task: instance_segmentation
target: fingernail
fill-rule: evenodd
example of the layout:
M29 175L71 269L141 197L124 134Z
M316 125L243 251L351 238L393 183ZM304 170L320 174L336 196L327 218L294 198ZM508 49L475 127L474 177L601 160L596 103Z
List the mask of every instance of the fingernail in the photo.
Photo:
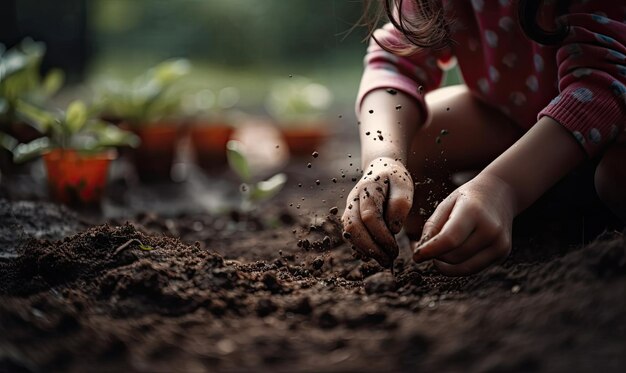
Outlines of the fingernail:
M427 259L422 257L419 249L414 252L413 257L414 262L419 263L421 263L427 260Z

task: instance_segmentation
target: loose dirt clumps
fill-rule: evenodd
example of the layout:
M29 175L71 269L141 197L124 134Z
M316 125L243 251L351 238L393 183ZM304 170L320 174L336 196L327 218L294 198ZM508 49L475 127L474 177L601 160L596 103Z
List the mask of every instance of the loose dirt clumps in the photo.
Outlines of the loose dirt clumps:
M477 275L463 278L449 278L439 275L431 264L414 265L406 253L396 260L393 274L372 261L362 262L343 241L334 214L309 222L297 217L270 230L248 226L246 217L141 217L130 224L95 226L61 240L30 239L14 257L0 260L0 367L9 371L329 371L582 371L594 369L619 372L626 362L623 351L626 280L626 242L623 233L607 232L588 246L561 246L551 251L542 250L543 243L516 237L512 258ZM230 226L219 238L193 242L199 231L189 228L193 221L202 221L203 229L213 231ZM309 250L298 246L298 240L310 242ZM177 229L182 239L167 236Z

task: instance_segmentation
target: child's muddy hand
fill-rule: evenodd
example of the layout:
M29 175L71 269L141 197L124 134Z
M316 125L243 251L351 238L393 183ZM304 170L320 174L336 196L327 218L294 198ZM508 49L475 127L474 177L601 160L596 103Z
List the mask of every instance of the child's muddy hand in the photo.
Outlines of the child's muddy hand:
M346 237L362 255L376 259L382 266L389 267L398 254L398 246L394 236L400 231L412 205L413 191L413 182L406 169L402 163L390 158L377 158L366 168L363 176L349 194L342 220Z
M511 189L501 179L481 174L471 181L460 187L444 200L425 224L420 241L415 244L413 258L417 263L433 259L435 265L443 274L451 276L462 276L478 272L495 262L507 257L511 249L511 235L514 210Z

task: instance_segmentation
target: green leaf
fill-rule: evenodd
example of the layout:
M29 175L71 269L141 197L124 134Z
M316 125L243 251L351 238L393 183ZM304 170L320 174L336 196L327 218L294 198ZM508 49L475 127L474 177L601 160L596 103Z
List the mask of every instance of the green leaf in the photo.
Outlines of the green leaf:
M139 247L141 250L146 251L150 251L154 250L154 247L148 245L142 244L140 244Z
M175 60L167 61L161 63L155 67L152 72L155 80L162 85L167 85L172 83L189 73L190 69L190 64L188 60L182 59Z
M282 189L285 184L287 180L287 176L283 173L278 173L280 174L275 175L269 179L264 181L258 182L253 189L250 194L250 199L255 201L259 201L268 199L274 196Z
M17 145L18 145L18 140L13 137L5 133L0 132L0 147L12 152Z
M25 102L20 100L17 103L16 107L17 113L21 118L35 127L41 132L44 133L48 131L54 124L56 120L56 117L50 113L47 112Z
M138 146L141 141L138 136L137 136L131 132L123 130L116 126L102 121L97 121L89 128L94 132L98 147L106 147L129 146L134 148Z
M72 101L68 107L66 112L66 116L65 120L70 133L76 133L82 129L85 124L87 120L87 108L83 101Z
M58 92L58 91L62 86L65 80L65 75L63 71L59 69L52 69L44 78L42 83L43 91L47 96L51 96Z
M45 137L37 139L25 144L19 144L14 148L13 153L14 162L21 163L29 160L40 155L51 148L51 144L49 139Z
M28 65L28 60L24 54L11 48L2 58L0 62L0 76L1 80L5 80L15 74L19 72L24 70Z
M243 152L243 145L241 142L234 140L230 140L227 144L227 154L228 162L232 170L236 172L243 182L249 182L251 177L251 173L249 165L247 160Z

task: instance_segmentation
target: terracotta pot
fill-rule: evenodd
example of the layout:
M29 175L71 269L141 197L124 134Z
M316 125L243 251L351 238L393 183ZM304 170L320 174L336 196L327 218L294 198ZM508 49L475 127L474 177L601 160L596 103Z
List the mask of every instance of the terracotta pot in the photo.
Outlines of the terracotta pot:
M295 127L291 128L287 127L281 129L284 138L289 148L291 154L295 156L308 156L314 151L319 149L329 136L329 132L323 124L318 127L300 127L302 128Z
M82 154L73 150L61 149L55 149L43 156L48 176L48 184L51 197L56 201L75 206L89 206L98 205L102 197L106 185L108 169L111 160L115 158L115 151L109 151L96 154Z
M226 151L226 146L233 132L233 128L225 124L213 124L209 125L192 125L190 129L191 142L194 149L197 164L203 169L208 172L218 170L226 166L227 162Z
M170 180L170 174L177 148L179 137L179 127L175 124L167 123L137 127L132 129L140 138L141 142L140 146L132 151L135 167L137 174L141 180L146 182Z

